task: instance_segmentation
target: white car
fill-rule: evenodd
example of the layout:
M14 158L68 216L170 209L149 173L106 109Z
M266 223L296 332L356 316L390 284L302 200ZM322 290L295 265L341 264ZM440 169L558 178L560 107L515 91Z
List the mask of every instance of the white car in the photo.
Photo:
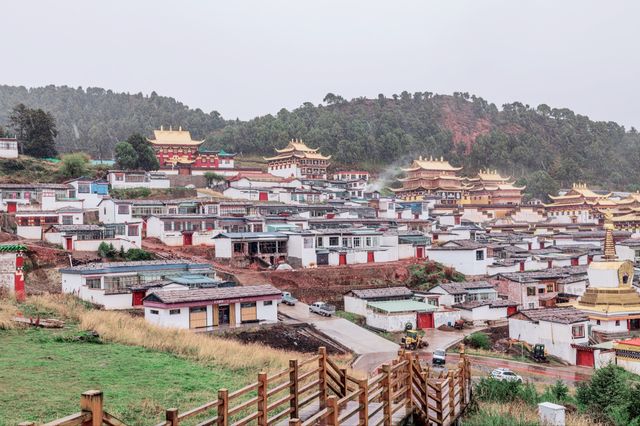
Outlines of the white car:
M497 380L504 381L508 381L523 382L522 377L516 374L507 368L499 368L491 371L491 377Z

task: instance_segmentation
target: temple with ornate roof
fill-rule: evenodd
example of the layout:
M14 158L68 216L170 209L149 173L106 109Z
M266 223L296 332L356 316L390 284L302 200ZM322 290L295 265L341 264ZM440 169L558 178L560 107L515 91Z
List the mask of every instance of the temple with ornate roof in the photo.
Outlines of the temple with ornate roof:
M330 163L331 156L325 156L318 152L320 150L310 148L300 140L292 139L286 147L282 149L276 149L277 155L273 157L264 157L268 164L268 173L285 178L293 177L311 179L327 179L327 169Z
M603 194L599 194L588 188L586 184L574 183L571 189L566 194L558 196L548 195L552 202L544 205L546 211L549 218L572 223L598 223L602 216L599 209L606 209L617 205L615 201L610 199L612 193Z
M522 191L526 188L515 186L515 182L508 177L503 177L495 170L481 170L476 177L466 179L465 184L468 188L463 195L461 202L464 205L519 205L522 201Z
M154 139L147 139L153 148L159 162L161 170L167 173L174 173L186 175L197 174L203 174L207 171L225 170L234 169L234 164L235 154L227 153L223 150L209 150L202 147L204 140L193 140L189 131L183 130L181 126L175 131L171 127L167 130L162 127L158 130L154 130Z
M584 294L572 305L588 314L592 336L596 342L604 341L627 336L633 331L640 329L640 295L633 286L634 267L632 262L627 260L620 260L617 255L613 235L614 226L611 213L607 212L605 216L605 229L604 254L601 260L591 262L588 268L589 285Z
M441 204L454 205L460 204L464 192L466 188L463 177L457 176L462 167L455 167L441 157L439 160L432 157L427 159L421 156L407 168L403 169L407 176L398 180L402 183L402 188L389 188L395 193L397 197L407 200L419 200L425 198L425 196L436 196L441 198Z

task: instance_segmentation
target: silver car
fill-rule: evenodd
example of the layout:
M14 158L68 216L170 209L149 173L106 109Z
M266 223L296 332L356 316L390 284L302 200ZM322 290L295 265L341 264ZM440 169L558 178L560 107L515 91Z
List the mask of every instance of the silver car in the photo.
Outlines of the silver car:
M491 371L491 377L497 380L504 381L508 381L523 382L522 377L516 374L507 368L499 368Z

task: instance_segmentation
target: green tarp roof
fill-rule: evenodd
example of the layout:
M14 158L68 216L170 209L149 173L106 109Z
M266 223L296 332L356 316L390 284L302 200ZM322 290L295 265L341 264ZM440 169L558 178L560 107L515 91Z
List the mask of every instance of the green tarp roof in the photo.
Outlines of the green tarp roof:
M380 311L389 313L412 312L428 312L437 310L437 307L426 303L410 299L406 299L404 300L381 301L369 302L368 306Z

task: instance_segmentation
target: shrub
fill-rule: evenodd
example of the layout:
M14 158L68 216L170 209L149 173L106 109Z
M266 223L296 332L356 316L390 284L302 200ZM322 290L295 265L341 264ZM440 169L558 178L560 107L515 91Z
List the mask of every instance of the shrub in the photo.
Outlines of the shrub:
M63 156L61 161L60 172L65 178L76 178L84 175L88 173L90 166L89 158L86 154L82 153L72 153Z
M116 251L112 243L107 244L106 242L101 242L98 248L98 255L102 258L115 258L116 254Z
M465 343L474 348L478 348L488 350L490 350L492 346L491 341L489 337L486 333L480 332L475 332L465 338Z
M125 259L131 261L152 260L156 257L150 252L146 251L142 249L133 248L128 250L124 256Z
M638 403L631 399L640 395L640 389L636 386L631 386L629 382L630 374L620 367L611 364L605 367L598 369L589 382L579 384L576 393L576 398L580 407L598 419L611 421L615 423L621 421L626 424L640 420L639 409L633 405Z

